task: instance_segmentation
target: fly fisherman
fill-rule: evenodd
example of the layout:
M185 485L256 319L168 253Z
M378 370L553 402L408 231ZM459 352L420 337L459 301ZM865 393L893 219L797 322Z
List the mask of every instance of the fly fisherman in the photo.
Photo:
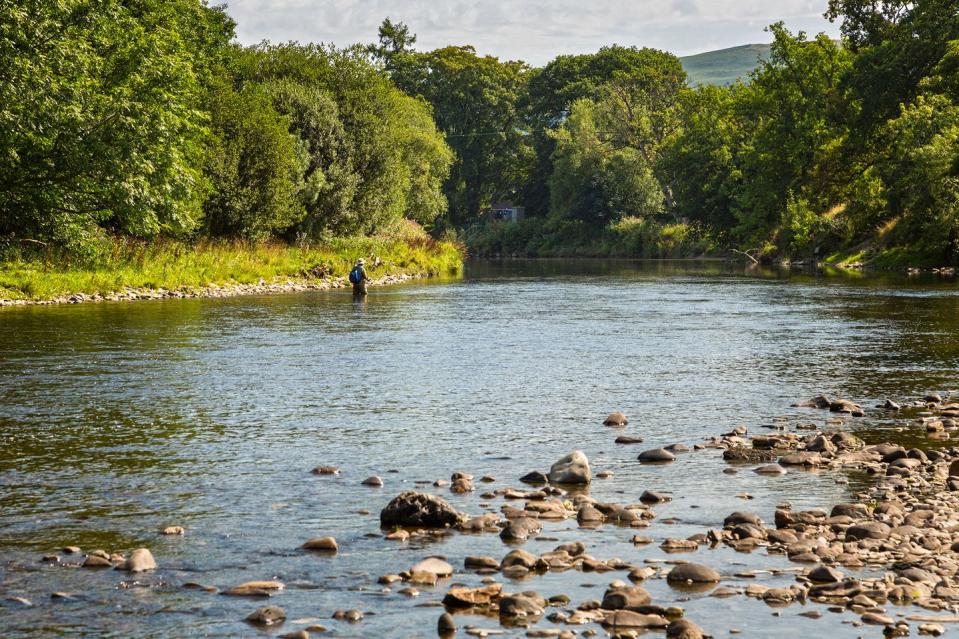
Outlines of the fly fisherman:
M349 276L349 280L353 286L353 292L354 296L366 296L368 292L367 289L367 282L371 281L365 270L365 259L359 258L356 262L354 267Z

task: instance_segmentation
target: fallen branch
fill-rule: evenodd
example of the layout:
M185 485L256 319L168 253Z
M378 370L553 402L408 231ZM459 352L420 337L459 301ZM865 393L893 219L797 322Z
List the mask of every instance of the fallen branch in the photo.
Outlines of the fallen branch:
M756 265L761 264L757 258L750 254L750 251L757 251L760 249L751 249L746 251L742 251L735 249L729 249L734 253L742 255L750 259Z

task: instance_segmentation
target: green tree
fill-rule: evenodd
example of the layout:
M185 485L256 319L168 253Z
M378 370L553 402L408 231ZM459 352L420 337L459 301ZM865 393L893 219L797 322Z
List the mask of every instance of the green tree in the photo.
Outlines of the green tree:
M741 90L741 85L730 87L701 86L686 92L680 97L678 117L683 125L665 141L663 151L656 165L657 176L672 189L674 215L682 219L702 222L719 234L725 234L736 225L736 219L732 211L734 195L739 191L741 177L738 154L741 150L744 126L736 113L737 92Z
M207 173L214 188L205 204L205 232L210 235L262 240L299 222L306 215L300 196L308 160L300 151L297 138L290 134L290 121L273 108L271 97L260 85L249 85L236 92L227 82L219 82L210 92L210 108L213 136L208 155Z
M326 214L307 218L307 232L369 233L405 215L422 220L434 219L446 209L439 185L449 169L450 156L424 102L404 94L370 62L365 51L358 48L343 50L315 45L277 45L265 44L243 51L236 63L238 77L244 82L267 83L286 81L326 94L336 104L336 116L342 128L342 145L322 151L319 147L310 147L313 155L322 159L313 166L314 185L308 191L322 190L316 168L322 169L328 183L332 173L337 173L337 188L330 192L334 199L327 201ZM329 163L332 152L337 161Z
M652 96L658 88L673 85L671 91L685 82L685 74L679 61L675 56L655 49L614 46L604 47L594 54L558 56L543 68L532 73L521 103L521 109L528 128L535 157L528 182L523 192L523 201L530 213L534 215L546 213L551 201L549 187L555 140L549 133L561 126L569 115L571 104L580 99L599 100L608 95L610 84L614 82L622 89L627 89L629 94L640 93L647 89Z
M911 104L902 107L900 116L886 125L881 136L889 152L877 163L886 189L889 219L898 220L897 232L904 243L918 246L943 261L955 263L959 258L959 107L941 95L920 96Z
M648 216L660 213L663 207L663 193L652 172L652 168L641 149L619 143L608 133L613 125L611 111L589 100L583 99L573 103L569 117L562 127L551 134L556 141L551 189L553 214L562 217L569 217L589 222L592 228L597 231L625 216Z
M807 40L803 32L793 36L781 23L769 27L775 37L770 56L753 75L750 83L738 92L737 108L748 130L738 155L742 177L733 204L734 213L739 221L738 234L751 241L777 231L790 194L807 199L814 209L824 210L841 198L842 185L848 182L855 168L843 165L841 151L846 132L845 124L847 104L840 86L842 78L850 65L852 54L822 34L813 40Z
M232 36L232 24L221 11L208 9L197 0L91 0L0 0L0 143L0 232L40 238L79 247L99 224L141 236L188 231L196 225L205 188L200 169L205 129L200 103L216 49Z
M516 103L524 90L529 68L522 62L502 62L491 56L477 56L473 47L447 47L426 53L408 53L397 59L397 68L392 77L399 87L410 95L422 97L430 104L437 126L444 134L456 157L444 189L449 205L451 222L461 224L473 220L495 199L514 197L523 181L529 156L525 146L526 140Z

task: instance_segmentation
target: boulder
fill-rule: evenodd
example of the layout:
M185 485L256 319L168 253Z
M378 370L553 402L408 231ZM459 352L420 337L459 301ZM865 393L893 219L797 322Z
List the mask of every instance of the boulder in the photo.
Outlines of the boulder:
M648 591L644 588L640 586L624 586L622 587L612 587L605 592L601 607L605 610L616 610L633 608L646 605L651 602L651 597Z
M500 538L506 541L524 541L530 537L539 533L542 529L542 525L539 520L527 517L520 517L509 521L508 525L500 531Z
M455 634L457 628L453 617L448 613L443 613L438 620L437 625L437 631L440 636L451 636Z
M661 463L674 461L676 458L674 454L662 448L645 451L639 454L638 459L640 462L649 463Z
M822 462L821 455L817 452L798 452L781 456L779 460L779 464L785 466L819 466Z
M846 529L845 541L855 541L865 539L873 539L882 540L888 538L891 530L889 526L881 522L873 521L869 521L853 525Z
M269 626L282 623L286 618L286 614L282 607L276 606L266 606L256 610L244 619L251 624L262 626Z
M651 628L662 629L667 627L669 623L665 618L659 615L644 614L628 610L617 610L607 614L601 622L604 627L615 629L644 629Z
M707 636L704 630L696 624L688 619L681 618L671 622L666 629L666 637L670 639L703 639Z
M688 582L697 583L713 583L721 581L721 575L713 569L707 566L690 562L676 565L667 575L667 581L673 583L684 583Z
M411 567L409 571L411 574L421 572L430 573L440 577L447 577L452 575L454 570L452 566L443 559L436 557L428 557Z
M335 537L327 536L325 537L314 538L309 540L302 545L303 549L308 550L332 553L336 553L338 550L338 546Z
M625 426L628 424L628 420L627 416L623 413L617 411L612 413L604 420L603 424L607 426Z
M443 600L443 604L450 608L460 608L487 607L496 599L500 597L502 589L502 584L497 583L477 588L470 588L462 586L454 586L450 588Z
M121 564L116 568L129 572L139 572L157 569L157 565L151 552L145 548L140 548L131 552L129 557Z
M661 493L646 490L640 495L640 502L650 504L667 502L672 500L671 496Z
M542 615L547 605L547 601L535 592L525 592L518 594L505 596L500 599L499 604L500 617L534 617Z
M562 458L552 465L548 477L550 482L564 484L586 484L590 483L592 477L588 459L582 451L577 450Z
M405 491L396 497L381 511L380 518L382 527L402 526L432 528L439 528L455 525L466 521L467 517L457 511L447 502L439 497L413 491Z
M506 568L514 566L521 566L528 569L532 568L537 564L538 557L527 551L520 549L514 549L505 556L501 563L501 568Z
M548 477L543 473L539 471L533 471L521 477L519 481L530 484L544 484L548 482Z
M738 511L732 513L724 519L723 525L727 528L742 524L750 524L761 527L763 523L762 519L757 515L753 513L743 512Z
M839 583L846 577L843 573L831 567L823 565L820 565L810 571L807 577L812 581L816 583Z

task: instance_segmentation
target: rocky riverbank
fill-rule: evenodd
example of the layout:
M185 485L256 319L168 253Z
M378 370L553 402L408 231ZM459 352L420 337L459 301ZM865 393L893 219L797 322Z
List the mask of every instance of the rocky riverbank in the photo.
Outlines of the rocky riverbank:
M821 508L794 509L787 494L772 512L734 511L682 539L669 534L669 523L655 512L675 498L671 491L646 491L614 503L589 496L589 486L596 481L617 481L611 472L594 469L582 451L573 451L546 469L535 469L513 482L463 471L433 482L433 491L409 490L383 498L379 530L364 533L407 548L457 535L497 535L504 545L504 555L422 556L414 563L380 575L356 575L351 590L422 599L418 606L436 607L435 632L447 638L461 632L469 636L586 637L605 635L626 639L651 630L664 631L667 637L689 639L740 634L735 617L689 615L682 603L693 596L752 599L770 608L777 618L792 606L805 618L820 621L825 636L831 618L855 625L871 636L940 635L959 620L959 448L943 445L959 427L959 403L932 393L922 398L865 408L853 401L819 396L796 404L797 412L764 425L762 433L743 425L696 442L677 443L636 453L636 463L662 468L684 455L710 455L726 474L753 472L772 484L790 473L815 471L845 485L854 476L859 486L846 502L822 504ZM325 611L328 621L290 619L281 605L251 606L245 618L251 625L285 629L282 637L302 639L329 631L362 634L363 619L378 612L374 606ZM137 575L136 587L151 587L149 575L163 569L163 559L142 548L126 554L67 547L36 559L67 569L116 569ZM875 413L928 434L929 448L909 448L893 443L867 443L853 433L853 421ZM281 598L287 584L273 577L219 588L196 582L156 582L157 587L244 598ZM604 526L623 531L636 550L635 556L608 557L590 536ZM569 571L592 575L577 595L543 592L536 583L551 574ZM289 550L323 560L349 550L349 543L318 535ZM778 560L767 569L743 570L711 554L727 547L739 553L763 553ZM612 413L604 422L609 440L621 446L641 444L643 437L619 434L630 427L626 414ZM530 541L549 542L557 528L575 520L579 538L535 554L522 547ZM481 513L459 512L454 497L479 492ZM335 466L323 465L311 469L318 486L342 474ZM652 583L663 582L680 597L657 601ZM354 480L377 492L390 484L378 476ZM8 604L30 606L34 603L14 593L4 592ZM163 529L165 535L184 535L180 526ZM664 557L652 557L647 549L658 546ZM72 593L54 592L54 598L70 598Z
M52 305L97 302L121 302L168 299L221 298L251 295L285 294L346 288L351 286L346 277L304 277L302 278L281 278L268 282L262 279L256 284L229 283L199 287L184 287L175 289L126 287L121 291L104 294L91 294L75 293L42 300L20 299L0 299L0 307L9 306ZM370 287L385 286L431 277L425 273L406 273L397 275L389 275L373 279L370 283Z

